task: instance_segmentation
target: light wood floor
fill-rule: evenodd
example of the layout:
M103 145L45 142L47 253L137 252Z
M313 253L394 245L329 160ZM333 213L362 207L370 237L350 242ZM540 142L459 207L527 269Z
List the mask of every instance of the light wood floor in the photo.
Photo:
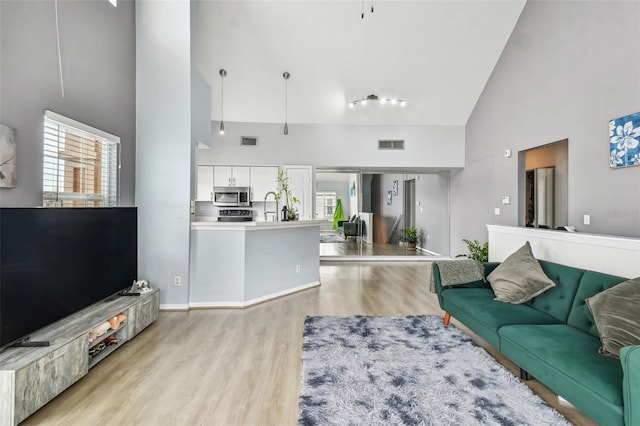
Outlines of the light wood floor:
M341 263L320 265L322 286L243 310L192 310L188 312L160 312L159 320L92 369L88 375L28 419L25 424L50 425L296 425L299 413L297 402L300 386L302 332L304 317L308 315L378 315L441 314L436 297L427 291L430 263ZM557 398L537 382L529 381L531 387L577 425L595 425L571 406L559 403ZM497 357L513 371L517 371L515 366L502 358Z
M353 237L349 237L345 242L335 243L320 243L320 256L403 256L422 257L429 256L429 253L418 250L411 251L397 243L390 244L378 243L367 243Z

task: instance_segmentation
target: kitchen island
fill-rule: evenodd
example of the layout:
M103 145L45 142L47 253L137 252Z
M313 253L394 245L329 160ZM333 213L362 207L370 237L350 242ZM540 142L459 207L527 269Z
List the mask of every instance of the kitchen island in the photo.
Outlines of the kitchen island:
M320 285L319 274L319 234L321 221L267 221L233 222L196 221L191 223L191 254L189 308L220 307L245 307Z

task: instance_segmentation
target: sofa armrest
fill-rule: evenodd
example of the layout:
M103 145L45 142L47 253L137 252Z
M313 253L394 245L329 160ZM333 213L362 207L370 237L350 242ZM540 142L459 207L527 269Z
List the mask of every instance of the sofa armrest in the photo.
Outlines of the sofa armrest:
M640 426L640 345L621 348L620 355L623 372L623 392L625 425L630 426Z

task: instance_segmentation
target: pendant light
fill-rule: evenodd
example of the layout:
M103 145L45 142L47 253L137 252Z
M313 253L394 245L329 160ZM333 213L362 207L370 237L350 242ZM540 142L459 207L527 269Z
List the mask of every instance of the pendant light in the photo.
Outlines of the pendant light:
M288 110L288 97L287 84L288 80L290 77L290 73L288 72L284 72L283 74L283 78L285 81L285 116L284 131L284 135L288 135L288 124L287 120Z
M221 77L221 120L220 124L219 133L224 136L225 130L224 126L223 103L224 92L223 88L224 84L223 85L224 78L227 74L227 72L225 69L221 69L220 68L219 73Z

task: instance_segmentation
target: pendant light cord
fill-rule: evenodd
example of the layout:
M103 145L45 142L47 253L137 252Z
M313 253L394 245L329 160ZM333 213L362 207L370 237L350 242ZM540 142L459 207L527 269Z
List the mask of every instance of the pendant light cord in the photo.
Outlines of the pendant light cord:
M223 101L224 99L224 85L223 80L224 82L224 75L221 79L221 122L224 122Z
M58 0L55 0L54 5L55 3L55 9L56 29L57 49L58 57L59 69L61 88L61 94L63 98L65 97L64 92L64 85L61 54L60 42L59 29L58 6Z
M224 128L224 79L227 75L227 71L223 68L219 69L219 74L221 78L221 103L220 101L221 109L221 115L220 126L219 130L221 135L224 134L225 129Z
M366 0L361 0L361 19L364 19L364 1ZM374 11L374 9L373 0L371 0L371 13L375 12Z

